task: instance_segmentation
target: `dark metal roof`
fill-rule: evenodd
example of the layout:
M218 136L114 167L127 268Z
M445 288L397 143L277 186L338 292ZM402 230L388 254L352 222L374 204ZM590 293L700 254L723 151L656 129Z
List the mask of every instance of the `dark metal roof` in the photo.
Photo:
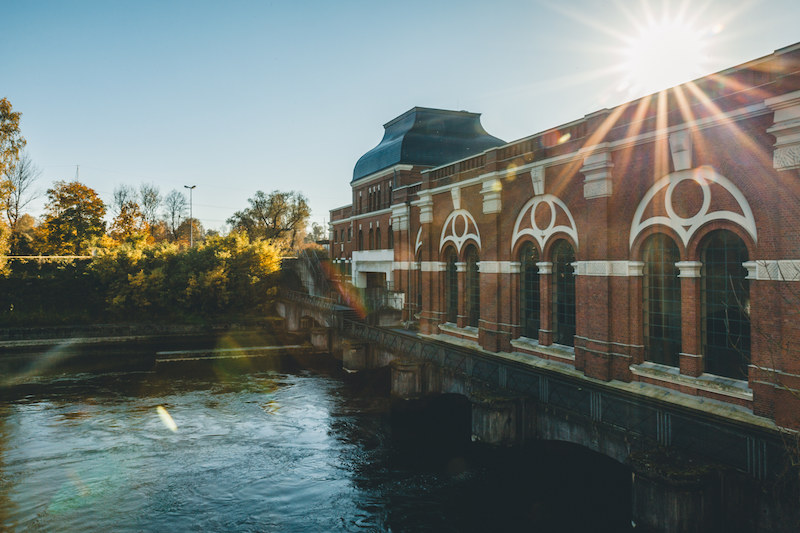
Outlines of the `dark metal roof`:
M384 125L385 132L382 141L359 159L354 168L353 181L398 164L408 164L428 166L437 166L478 154L488 149L505 144L503 140L489 135L480 124L480 114L463 111L453 111L419 107L415 107Z

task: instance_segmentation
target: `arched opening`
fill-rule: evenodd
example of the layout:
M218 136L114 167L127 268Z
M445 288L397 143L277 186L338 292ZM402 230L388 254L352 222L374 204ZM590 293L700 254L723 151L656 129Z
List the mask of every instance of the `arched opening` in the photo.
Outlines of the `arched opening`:
M364 249L363 236L363 231L359 229L357 241L357 248L358 250L362 250Z
M453 323L457 323L458 309L458 284L456 263L457 259L455 249L448 247L445 252L445 264L446 262L444 281L445 317L447 322Z
M521 335L533 339L537 339L540 326L540 297L538 268L536 264L539 260L538 253L532 242L528 242L523 245L519 255L521 279L520 288L520 315Z
M368 238L369 248L371 250L375 249L375 235L374 231L371 227L368 234Z
M465 282L465 289L467 320L467 325L471 327L478 327L480 316L480 290L479 269L478 265L479 259L477 248L473 245L469 245L466 249L465 254L466 271Z
M572 247L567 241L562 239L555 243L552 250L553 276L553 301L552 305L554 342L562 345L573 346L576 327L575 284L574 268L572 264L575 260L574 251Z
M388 229L387 238L388 241L387 246L389 249L393 249L394 245L394 242L393 227L390 225Z
M747 249L742 239L729 230L718 230L709 234L702 243L700 256L703 264L702 271L702 329L703 351L706 372L742 380L747 378L747 370L750 360L749 282L746 278L747 272L743 265L748 259Z
M375 235L375 248L378 249L382 249L382 244L381 233L380 228L376 228Z
M666 365L679 367L679 355L681 351L681 294L679 272L676 263L680 261L679 249L671 238L663 234L654 234L648 238L643 247L644 274L643 279L643 319L645 350L645 356L647 360Z

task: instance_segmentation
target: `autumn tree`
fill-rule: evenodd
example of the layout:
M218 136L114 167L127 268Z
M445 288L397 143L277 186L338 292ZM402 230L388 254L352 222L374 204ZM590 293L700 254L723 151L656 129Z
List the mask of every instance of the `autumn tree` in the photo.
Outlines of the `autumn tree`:
M295 247L304 234L306 225L310 212L307 200L302 194L292 191L288 192L274 191L267 195L262 191L258 191L253 197L248 199L249 208L237 212L226 221L235 230L246 232L251 239L264 238L276 241L282 241L287 247Z
M94 190L77 181L70 182L60 181L55 183L53 188L47 190L47 197L48 201L45 207L45 214L42 228L46 249L50 254L72 254L79 255L87 252L89 243L92 239L101 237L105 232L105 222L103 221L106 211L105 205Z
M5 97L0 100L0 175L4 174L8 168L12 166L18 159L19 150L24 147L26 143L25 139L21 136L19 125L21 113L13 111L11 104Z
M109 234L116 242L127 242L143 240L148 240L149 234L149 226L138 204L135 201L129 200L120 206L109 230Z

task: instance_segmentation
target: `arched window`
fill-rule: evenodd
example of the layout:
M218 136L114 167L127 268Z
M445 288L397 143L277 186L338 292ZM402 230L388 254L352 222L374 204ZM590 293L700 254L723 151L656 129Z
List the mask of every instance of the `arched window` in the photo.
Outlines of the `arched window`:
M644 273L643 282L644 340L647 360L671 366L679 366L679 354L681 350L681 296L679 272L675 264L680 261L679 249L673 240L664 234L656 234L648 238L643 249Z
M341 230L340 231L340 242L344 242L344 229L343 229Z
M393 229L391 225L390 224L388 231L388 237L387 235L388 242L387 246L389 249L393 249L394 241L393 233Z
M348 227L347 232L347 241L350 242L351 242L352 238L352 228L350 227Z
M358 236L357 246L358 250L363 250L363 231L359 229Z
M747 272L742 264L748 260L748 253L744 242L735 234L726 230L717 230L707 236L701 248L702 272L702 326L703 354L705 358L705 370L710 373L740 379L747 379L747 369L750 359L749 285L746 276Z
M375 235L375 239L376 249L382 249L381 237L381 233L380 228L377 228L376 231Z
M375 236L374 231L371 227L368 234L368 238L369 248L370 250L375 249Z
M458 283L456 263L457 259L455 250L452 248L448 248L445 254L446 269L445 272L445 301L446 321L452 323L457 323L458 309Z
M520 288L520 323L523 336L534 339L538 339L540 324L540 297L538 268L536 264L539 260L538 252L532 243L528 242L522 247L519 258L521 279Z
M572 264L575 260L573 248L566 240L560 240L555 243L552 250L553 264L553 326L554 342L562 345L573 346L574 340L576 319L575 296L575 286L574 269Z
M480 293L479 270L478 263L479 259L477 249L473 244L466 248L465 254L466 264L465 289L467 320L467 325L471 327L478 327L480 315Z

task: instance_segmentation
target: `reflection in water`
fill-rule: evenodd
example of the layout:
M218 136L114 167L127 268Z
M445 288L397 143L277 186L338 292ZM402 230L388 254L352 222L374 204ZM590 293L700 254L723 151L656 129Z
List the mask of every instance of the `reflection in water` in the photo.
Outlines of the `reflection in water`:
M0 410L0 514L3 529L14 531L453 531L565 531L576 525L574 507L582 498L585 476L569 480L570 488L552 480L564 478L570 455L549 454L546 461L534 460L543 450L512 451L488 450L458 439L428 439L418 433L403 439L403 429L389 423L387 397L337 376L296 370L276 359L259 358L258 362L239 360L161 368L154 372L89 373L59 375L3 389L5 404ZM595 475L591 489L602 500L608 492L606 476ZM419 423L425 434L435 425ZM603 530L596 522L585 531Z

